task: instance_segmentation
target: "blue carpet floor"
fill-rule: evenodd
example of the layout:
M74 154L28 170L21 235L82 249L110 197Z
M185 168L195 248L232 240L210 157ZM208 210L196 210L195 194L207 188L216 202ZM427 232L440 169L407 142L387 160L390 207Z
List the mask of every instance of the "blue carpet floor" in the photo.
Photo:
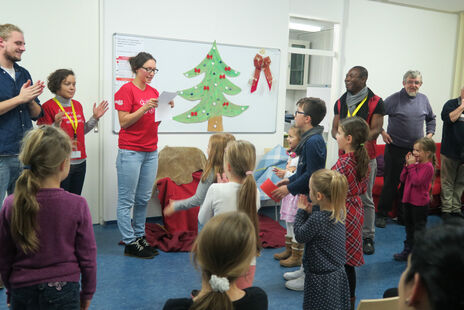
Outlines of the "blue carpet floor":
M120 236L116 223L111 223L103 226L95 225L94 229L98 248L98 278L97 291L92 301L91 308L100 310L109 309L161 309L167 298L184 297L188 296L193 288L200 289L200 278L199 274L192 265L188 253L163 253L151 260L145 260L127 257L123 256L123 247L117 245ZM391 258L394 253L401 251L405 234L404 227L390 221L385 229L376 229L376 251L374 255L365 256L365 264L357 269L357 303L360 299L381 298L385 289L397 286L401 274L407 264L396 262ZM273 259L273 254L281 251L281 249L264 249L261 256L257 260L257 267L254 285L260 287L267 292L269 300L269 309L302 309L303 293L287 290L284 286L285 281L282 277L283 273L292 269L280 267L277 261ZM442 221L438 216L428 216L428 226L435 225ZM0 295L0 309L6 309L5 290L1 290ZM274 211L267 207L264 213L273 218Z

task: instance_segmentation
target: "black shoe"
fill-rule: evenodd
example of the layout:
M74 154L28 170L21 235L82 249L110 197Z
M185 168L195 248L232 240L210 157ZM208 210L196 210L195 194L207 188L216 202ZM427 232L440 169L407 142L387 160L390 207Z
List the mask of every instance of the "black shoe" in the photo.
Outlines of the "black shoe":
M442 212L441 215L442 220L445 221L446 221L452 218L452 213L446 212Z
M147 248L143 247L138 241L139 240L136 240L131 243L125 246L124 254L125 256L129 256L146 259L150 259L154 257L155 255L154 253Z
M158 255L159 255L159 253L156 248L152 247L147 241L145 236L144 236L137 238L136 242L137 240L141 246L142 245L145 248L151 251L155 256Z
M374 254L375 251L374 242L371 238L366 238L364 239L363 240L363 253L367 255L371 255Z
M375 226L381 228L385 228L386 226L387 218L383 216L377 215L375 221Z
M399 261L407 261L408 259L408 257L411 252L411 248L409 246L405 245L403 251L399 253L394 254L393 256L394 260Z

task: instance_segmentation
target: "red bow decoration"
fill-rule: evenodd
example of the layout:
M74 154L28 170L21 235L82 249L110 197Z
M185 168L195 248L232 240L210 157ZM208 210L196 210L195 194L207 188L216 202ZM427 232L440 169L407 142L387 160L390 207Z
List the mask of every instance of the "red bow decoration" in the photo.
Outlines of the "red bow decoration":
M225 102L224 101L223 106L229 106L229 102Z
M204 86L204 90L209 90L209 86Z
M257 54L254 58L254 62L255 70L253 81L251 88L251 92L252 94L255 90L256 91L260 76L261 70L264 70L264 73L270 90L271 90L272 84L272 74L270 70L270 66L271 60L269 56L268 56L263 59L262 55Z
M200 69L195 68L195 70L194 68L195 73L200 73Z
M225 79L225 75L220 75L219 78L221 79Z
M224 70L227 71L231 71L231 68L229 67L225 67Z
M207 59L212 59L213 57L213 56L208 54L207 57Z
M191 116L197 116L197 112L191 112Z

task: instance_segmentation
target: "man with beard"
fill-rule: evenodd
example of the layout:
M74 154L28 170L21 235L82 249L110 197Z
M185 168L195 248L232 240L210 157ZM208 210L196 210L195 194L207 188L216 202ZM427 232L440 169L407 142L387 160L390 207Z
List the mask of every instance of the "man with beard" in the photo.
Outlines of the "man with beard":
M334 109L334 118L332 126L332 137L336 139L339 123L343 119L356 116L363 118L369 124L369 133L368 140L365 144L370 159L369 164L370 170L368 178L368 185L366 193L361 195L364 211L363 238L363 250L364 254L370 255L374 253L375 249L374 245L375 229L374 225L375 217L375 207L372 195L372 190L375 179L377 166L375 144L376 146L376 140L382 129L384 111L382 99L376 95L365 85L368 77L368 72L363 66L355 66L348 71L345 80L346 91L335 104Z
M26 132L32 128L32 120L36 120L42 113L42 109L37 98L42 92L44 87L44 83L39 81L34 85L28 71L16 63L21 60L21 56L25 49L25 44L23 32L17 26L10 24L0 25L0 203L2 203L6 193L10 194L13 193L15 183L21 171L21 166L18 157L21 141Z
M385 228L388 213L391 209L394 201L397 197L402 198L402 191L398 191L401 171L405 163L405 155L412 151L415 141L424 136L424 121L426 125L426 135L430 138L434 135L436 124L435 116L428 99L424 94L418 92L422 84L422 77L420 72L416 70L408 70L403 77L403 88L399 91L386 98L384 106L385 108L385 114L389 116L387 131L382 130L382 138L386 144L384 156L385 165L384 174L384 184L380 198L375 223L376 227Z

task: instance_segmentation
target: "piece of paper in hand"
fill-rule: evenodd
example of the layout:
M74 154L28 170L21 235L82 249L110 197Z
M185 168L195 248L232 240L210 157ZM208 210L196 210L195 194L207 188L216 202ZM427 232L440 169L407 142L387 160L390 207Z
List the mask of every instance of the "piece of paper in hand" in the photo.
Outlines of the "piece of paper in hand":
M172 113L171 111L172 109L169 103L172 100L177 96L177 92L167 92L163 91L158 98L158 107L156 108L155 115L155 122L172 119Z

